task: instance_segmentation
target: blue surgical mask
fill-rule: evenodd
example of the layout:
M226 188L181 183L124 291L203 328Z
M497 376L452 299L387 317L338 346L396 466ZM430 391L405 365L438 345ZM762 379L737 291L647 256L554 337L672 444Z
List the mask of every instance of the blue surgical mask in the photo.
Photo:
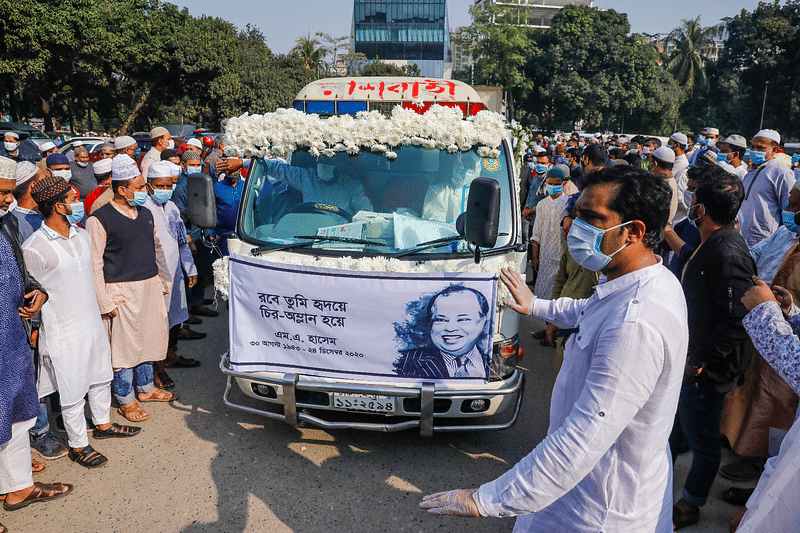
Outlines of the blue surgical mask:
M553 196L560 194L563 192L563 186L561 185L551 185L547 184L546 187L547 194Z
M751 163L755 165L760 165L766 161L766 152L756 151L750 151L749 155Z
M796 225L795 218L798 213L794 212L785 211L788 206L788 202L783 206L782 217L782 221L784 226L789 230L796 234L800 232L800 226Z
M579 142L578 145L579 149L580 148L584 147L585 143L583 142Z
M85 208L83 202L78 202L70 204L63 204L68 205L71 209L71 213L66 216L70 224L77 224L81 222L85 217Z
M137 162L141 154L141 148L137 147L134 152L134 160Z
M535 166L535 170L538 174L542 174L546 173L548 169L547 165L537 164Z
M568 250L577 263L591 271L599 272L611 261L612 257L628 245L627 243L610 255L607 255L600 251L600 247L604 234L614 229L624 226L629 223L623 223L608 229L604 230L595 227L580 219L575 219L572 223L570 231L567 237Z
M188 167L187 165L186 169L185 174L189 175L194 174L201 173L202 169L201 167Z
M536 169L535 168L535 164L531 162L526 163L526 165L532 170Z
M159 189L155 189L153 193L153 198L158 204L162 205L169 201L173 194L173 189L165 190Z
M792 157L792 164L794 165L798 165L796 164L800 163L800 154L793 154Z
M128 203L132 206L142 206L145 204L147 197L147 191L130 191L130 189L124 188L135 195L134 196L133 199L127 199Z
M721 153L717 154L717 162L726 162L728 161L727 156L729 154L724 153Z

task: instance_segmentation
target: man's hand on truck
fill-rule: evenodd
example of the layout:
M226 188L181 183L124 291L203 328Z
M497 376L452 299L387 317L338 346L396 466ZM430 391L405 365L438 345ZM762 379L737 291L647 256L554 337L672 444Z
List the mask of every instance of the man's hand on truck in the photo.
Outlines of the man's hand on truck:
M533 305L536 298L525 282L524 278L517 272L504 267L500 274L500 278L512 294L514 301L506 300L502 303L521 314L526 315L532 315Z

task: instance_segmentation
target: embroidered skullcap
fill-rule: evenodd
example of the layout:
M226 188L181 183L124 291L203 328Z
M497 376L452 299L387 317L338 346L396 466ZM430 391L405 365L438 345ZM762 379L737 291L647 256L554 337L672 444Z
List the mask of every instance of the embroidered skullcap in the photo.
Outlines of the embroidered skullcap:
M121 154L112 159L112 181L120 181L133 179L142 174L141 173L133 159L125 154Z
M552 167L547 173L546 178L557 178L563 181L569 179L570 173L569 168L565 165L561 164L557 164Z
M70 164L69 160L66 155L59 153L54 153L49 155L46 159L46 166L51 167L55 165L68 165Z
M16 169L17 163L12 159L6 157L0 156L0 179L16 180Z
M115 150L121 150L130 146L136 144L136 140L129 136L121 136L116 138L114 142L114 146Z
M191 138L185 143L188 145L194 146L198 148L202 148L202 144L199 140L195 138Z
M740 135L734 134L727 137L723 142L724 144L728 144L733 147L742 148L746 148L748 143L744 137Z
M684 146L688 144L688 139L686 135L680 132L675 132L670 136L670 140L671 139L679 144L684 145Z
M675 152L671 149L667 147L663 146L656 149L653 153L653 157L665 163L675 163Z
M704 131L709 135L719 135L719 131L717 128L711 127L707 127Z
M104 174L111 172L112 168L112 158L105 158L97 161L93 163L93 171L96 176Z
M172 163L168 161L160 161L151 164L147 170L147 179L152 179L161 178L172 177Z
M187 150L182 154L181 159L183 162L192 161L200 161L201 159L200 153L191 150Z
M32 163L28 161L24 161L17 163L15 177L17 186L21 185L29 180L37 174L38 168Z
M171 157L179 157L178 153L173 150L169 149L166 149L161 152L160 160L162 161L166 161Z
M40 146L40 152L45 152L53 149L57 147L56 146L52 141L47 141Z
M774 130L768 129L763 129L757 133L754 137L760 137L769 139L779 144L780 142L780 136L778 132Z
M153 139L164 136L169 134L169 132L166 128L162 127L156 127L151 130L150 134L150 138Z
M13 138L19 140L19 136L16 132L10 131L8 131L3 133L4 136L12 137Z
M31 196L36 203L40 204L60 195L69 190L71 186L62 177L48 175L35 183L31 188L30 192Z

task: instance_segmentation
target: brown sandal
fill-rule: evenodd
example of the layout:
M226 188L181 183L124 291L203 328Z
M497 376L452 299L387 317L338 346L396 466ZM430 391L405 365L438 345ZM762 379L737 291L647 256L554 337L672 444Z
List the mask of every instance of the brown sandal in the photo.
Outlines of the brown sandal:
M142 422L150 418L150 415L142 409L140 405L135 402L131 402L133 406L126 409L124 405L119 407L116 411L123 417L132 422Z
M7 527L0 523L0 533L8 533L9 531Z
M138 394L138 400L143 403L150 402L171 402L177 400L179 396L178 394L168 392L157 388L152 390L156 391L151 397L147 398L143 398L142 394Z
M32 503L59 498L69 493L74 489L73 485L64 483L45 484L37 482L29 495L25 499L18 503L14 504L9 504L7 500L3 502L3 508L7 511L14 511L26 507Z
M41 472L45 469L45 465L41 462L40 461L32 460L31 463L31 468L33 473L37 473ZM2 533L2 531L0 531L0 533Z

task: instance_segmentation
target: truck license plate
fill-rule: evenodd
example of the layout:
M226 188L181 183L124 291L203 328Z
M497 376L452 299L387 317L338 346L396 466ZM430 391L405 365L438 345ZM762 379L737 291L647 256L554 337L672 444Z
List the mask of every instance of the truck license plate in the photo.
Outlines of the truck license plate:
M381 413L393 413L395 410L395 397L377 395L355 394L347 393L333 393L333 406L341 409Z

